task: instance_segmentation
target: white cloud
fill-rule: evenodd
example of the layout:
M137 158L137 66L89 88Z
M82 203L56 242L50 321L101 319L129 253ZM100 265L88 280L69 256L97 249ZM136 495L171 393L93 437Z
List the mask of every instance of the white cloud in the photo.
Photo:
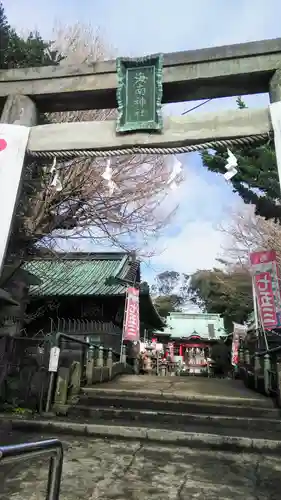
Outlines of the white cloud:
M179 203L180 209L174 219L170 229L178 229L177 234L169 233L159 239L156 244L156 254L150 261L154 273L166 269L170 269L188 274L203 268L207 269L217 265L216 258L222 255L225 244L225 235L216 227L223 222L225 228L231 215L230 206L241 203L239 199L231 195L231 190L226 185L214 182L209 182L209 178L202 174L203 169L197 173L192 166L188 167L189 154L184 161L188 164L185 169L186 175L185 181L181 184L177 191L171 192L171 196L166 199L163 209L167 210Z
M185 226L179 235L162 242L165 249L163 253L153 258L153 264L164 269L173 270L184 273L192 273L199 269L205 268L207 269L217 265L216 258L221 255L224 236L221 232L217 230L211 222L194 221L185 225Z
M183 173L184 179L182 182L178 183L178 187L174 190L167 187L167 195L159 206L158 210L160 218L164 218L167 216L177 208L177 206L181 207L183 203L187 200L192 201L192 198L198 190L202 188L203 180L197 175L192 171L185 167ZM183 163L186 163L190 158L194 157L194 154L187 155L176 155L176 158Z

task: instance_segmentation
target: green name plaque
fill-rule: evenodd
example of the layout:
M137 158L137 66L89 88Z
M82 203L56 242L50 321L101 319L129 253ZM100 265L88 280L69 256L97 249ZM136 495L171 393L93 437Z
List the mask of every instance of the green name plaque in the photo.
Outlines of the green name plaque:
M117 69L118 85L117 92L118 116L116 128L116 132L120 133L140 131L161 131L163 127L162 110L162 80L163 56L162 54L133 59L129 58L117 58Z

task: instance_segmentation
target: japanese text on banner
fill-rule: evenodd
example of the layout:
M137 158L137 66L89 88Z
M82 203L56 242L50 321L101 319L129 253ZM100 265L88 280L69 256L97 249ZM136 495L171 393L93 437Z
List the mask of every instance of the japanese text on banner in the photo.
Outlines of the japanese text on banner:
M123 340L139 341L140 336L139 315L139 290L132 287L127 289L127 295L124 326L123 333Z
M260 313L262 322L265 329L270 329L276 327L278 323L277 318L272 285L272 277L270 272L264 272L262 273L256 274L255 279L257 296L258 300Z
M273 250L264 250L262 251L254 252L250 254L250 259L253 275L253 279L259 307L259 312L261 321L265 329L270 329L278 327L281 327L281 304L280 281L280 275L277 261L276 252ZM268 277L269 283L261 281L260 286L258 283L262 278L263 273L269 273Z

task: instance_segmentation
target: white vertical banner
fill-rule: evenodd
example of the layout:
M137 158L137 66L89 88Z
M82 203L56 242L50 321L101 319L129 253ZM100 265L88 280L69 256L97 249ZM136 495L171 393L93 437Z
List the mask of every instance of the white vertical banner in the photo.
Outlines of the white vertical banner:
M20 125L0 124L0 236L0 273L1 273L4 260L12 226L14 213L19 192L26 150L29 136L30 128Z
M60 348L55 346L56 347L52 347L50 351L49 366L48 371L51 372L57 372L58 370L59 359L60 353Z
M280 189L281 191L281 101L271 103L269 107L270 109L271 120L274 133L275 153L276 153L277 167L279 177L279 181Z

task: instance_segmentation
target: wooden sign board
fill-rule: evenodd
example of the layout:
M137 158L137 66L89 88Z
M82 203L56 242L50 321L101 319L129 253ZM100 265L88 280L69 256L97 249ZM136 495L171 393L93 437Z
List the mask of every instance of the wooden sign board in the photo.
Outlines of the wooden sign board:
M57 372L58 370L59 360L60 352L60 348L56 346L55 346L51 348L50 353L49 364L48 371L51 372Z
M163 55L155 55L142 58L133 59L127 58L118 58L116 63L118 83L117 93L118 113L116 132L155 131L161 131L163 126L162 113L162 77Z

